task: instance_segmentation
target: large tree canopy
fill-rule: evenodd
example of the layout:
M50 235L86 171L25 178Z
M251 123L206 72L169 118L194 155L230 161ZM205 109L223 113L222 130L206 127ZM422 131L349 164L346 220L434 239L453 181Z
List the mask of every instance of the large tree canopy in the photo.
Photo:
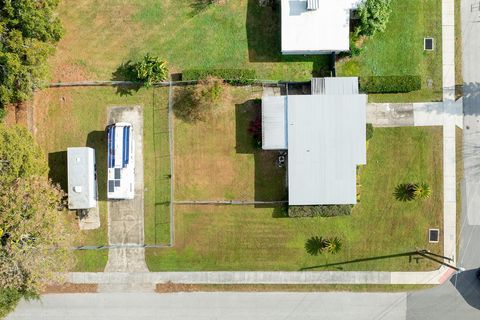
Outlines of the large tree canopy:
M360 20L360 24L357 28L356 32L361 35L372 36L377 32L381 32L385 31L389 18L391 11L391 0L362 0L364 1L360 4L357 12Z
M58 5L59 0L0 0L0 106L23 101L29 98L35 88L41 86L47 74L46 60L53 51L63 32L60 22L54 11Z
M48 169L45 158L27 130L21 127L8 127L0 124L0 289L0 297L3 289L26 294L36 293L44 284L56 279L56 272L63 272L71 268L73 261L73 257L70 250L73 234L68 218L62 208L63 193L60 188L53 185L47 176Z

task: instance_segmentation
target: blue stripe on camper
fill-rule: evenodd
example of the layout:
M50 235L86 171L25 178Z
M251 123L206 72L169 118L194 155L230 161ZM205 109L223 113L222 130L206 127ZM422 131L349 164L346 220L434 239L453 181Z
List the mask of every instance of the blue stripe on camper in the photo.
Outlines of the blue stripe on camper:
M108 166L109 168L113 168L114 167L115 159L115 128L114 126L110 126L108 130Z
M128 126L129 127L124 127L124 134L123 157L123 166L125 167L129 162L129 157L130 131L130 127Z

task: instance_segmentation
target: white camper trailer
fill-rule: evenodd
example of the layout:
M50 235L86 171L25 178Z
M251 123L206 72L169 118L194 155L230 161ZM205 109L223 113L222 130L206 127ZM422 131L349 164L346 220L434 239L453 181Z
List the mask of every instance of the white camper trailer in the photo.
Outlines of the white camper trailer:
M95 156L95 150L87 147L74 147L67 149L68 175L68 205L69 209L74 210L89 209L97 207L97 180Z

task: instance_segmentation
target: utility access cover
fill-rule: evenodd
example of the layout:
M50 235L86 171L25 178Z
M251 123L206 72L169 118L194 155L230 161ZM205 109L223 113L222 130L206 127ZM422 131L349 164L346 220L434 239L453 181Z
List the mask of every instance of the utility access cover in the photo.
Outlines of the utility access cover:
M424 50L431 51L434 49L434 39L432 38L424 38Z
M439 241L439 229L429 229L429 242L432 243L438 243Z

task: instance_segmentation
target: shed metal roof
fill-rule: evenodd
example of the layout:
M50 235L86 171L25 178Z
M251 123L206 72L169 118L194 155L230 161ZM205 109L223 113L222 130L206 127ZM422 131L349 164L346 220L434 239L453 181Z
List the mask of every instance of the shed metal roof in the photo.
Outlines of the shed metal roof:
M264 96L262 100L262 148L266 150L283 150L287 149L286 110L287 96Z

